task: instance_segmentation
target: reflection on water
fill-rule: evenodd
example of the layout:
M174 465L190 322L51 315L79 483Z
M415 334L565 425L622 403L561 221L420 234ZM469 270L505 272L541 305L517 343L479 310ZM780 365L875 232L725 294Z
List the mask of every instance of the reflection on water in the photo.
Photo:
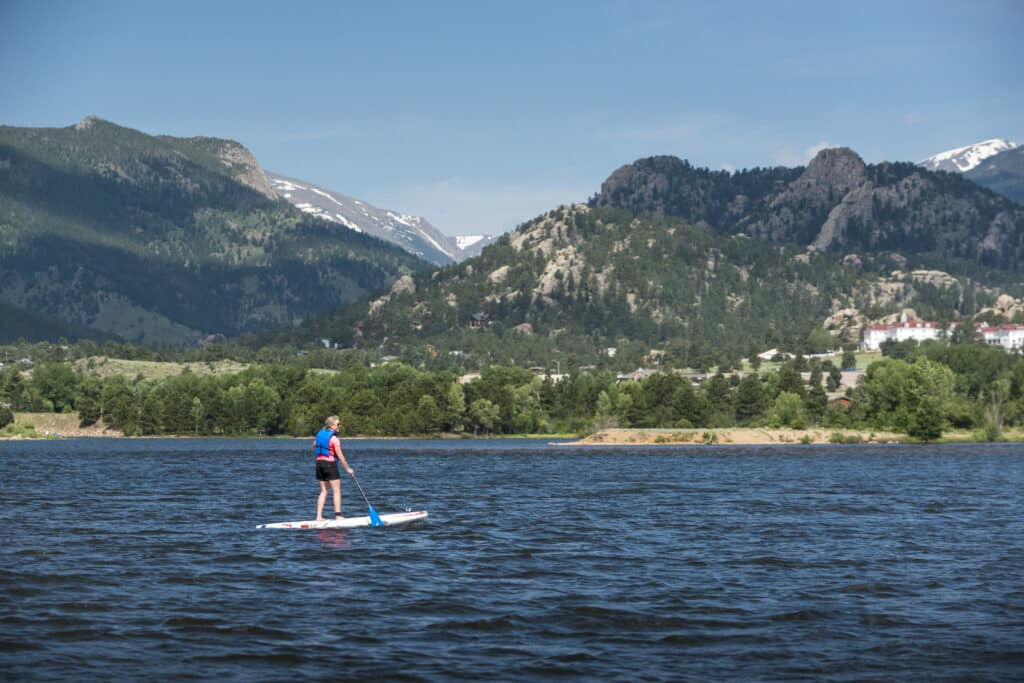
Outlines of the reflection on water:
M324 547L328 549L339 550L345 550L351 547L349 537L351 533L349 530L329 529L324 529L319 532L318 537Z

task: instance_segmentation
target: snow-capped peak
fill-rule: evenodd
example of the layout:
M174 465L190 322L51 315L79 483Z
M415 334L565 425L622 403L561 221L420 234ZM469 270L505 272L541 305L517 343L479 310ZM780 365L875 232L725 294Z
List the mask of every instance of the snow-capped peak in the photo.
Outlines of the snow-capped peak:
M303 212L340 225L357 232L365 233L392 243L422 258L439 265L444 265L461 260L468 256L456 243L455 239L444 235L424 218L375 207L365 202L302 180L298 180L267 171L266 175L273 188L285 199Z
M975 168L988 158L1005 151L1017 148L1017 143L1004 139L996 138L939 153L919 162L919 165L931 170L941 170L960 173L965 173Z

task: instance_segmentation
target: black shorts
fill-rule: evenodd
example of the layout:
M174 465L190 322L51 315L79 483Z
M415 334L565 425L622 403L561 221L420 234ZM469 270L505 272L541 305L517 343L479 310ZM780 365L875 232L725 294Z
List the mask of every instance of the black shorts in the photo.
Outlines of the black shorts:
M316 479L319 481L327 481L340 480L340 474L337 461L316 460Z

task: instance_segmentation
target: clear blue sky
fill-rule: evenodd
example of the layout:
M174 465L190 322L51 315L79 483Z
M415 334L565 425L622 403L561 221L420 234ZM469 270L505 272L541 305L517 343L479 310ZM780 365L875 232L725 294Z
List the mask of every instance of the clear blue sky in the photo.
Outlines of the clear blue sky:
M1024 142L1024 3L1015 0L810 2L359 2L80 2L0 0L0 123L21 126L65 126L92 114L153 134L218 136L240 140L269 169L320 184L386 208L423 215L449 234L501 231L559 204L586 200L615 168L643 156L669 153L713 169L803 164L819 146L849 145L868 161L921 159L933 153L996 136Z

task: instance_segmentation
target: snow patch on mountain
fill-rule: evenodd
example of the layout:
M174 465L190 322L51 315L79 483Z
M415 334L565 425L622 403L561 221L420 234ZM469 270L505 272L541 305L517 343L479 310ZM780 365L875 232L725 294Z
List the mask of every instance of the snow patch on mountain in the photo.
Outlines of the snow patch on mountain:
M965 173L979 166L985 159L1005 151L1014 149L1020 145L1007 139L996 138L939 153L919 162L919 165L933 171L941 170L960 173Z
M468 256L452 237L443 234L424 218L375 207L367 203L307 182L293 179L266 171L266 176L277 193L302 211L352 230L364 233L392 243L426 260L439 265L445 265L462 260Z
M305 190L306 188L302 186L286 180L284 179L276 179L271 181L276 192L285 192L289 193L298 190Z
M457 245L462 249L469 247L486 238L488 236L482 235L461 235L456 237Z

